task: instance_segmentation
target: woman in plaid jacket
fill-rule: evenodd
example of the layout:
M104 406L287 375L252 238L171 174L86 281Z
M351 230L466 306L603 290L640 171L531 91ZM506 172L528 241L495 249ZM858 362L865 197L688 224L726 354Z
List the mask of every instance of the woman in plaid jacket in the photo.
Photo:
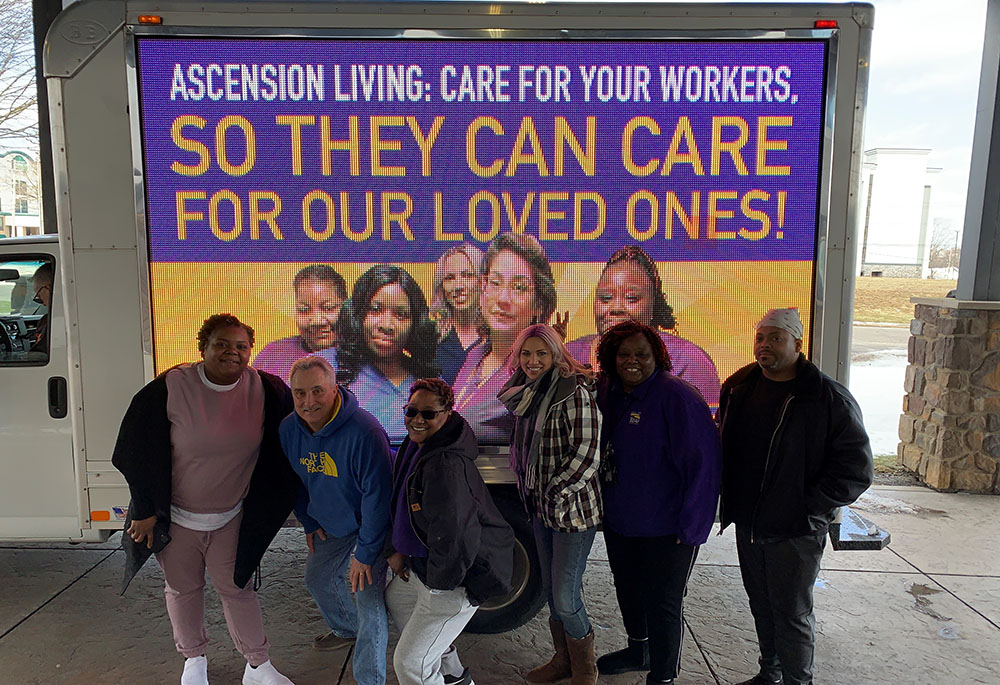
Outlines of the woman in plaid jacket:
M559 334L546 324L535 324L524 329L515 341L508 367L513 375L498 396L515 418L510 450L511 466L517 477L519 492L532 519L537 549L550 610L549 623L555 649L553 659L525 675L528 683L552 683L571 678L572 685L595 685L597 677L593 633L582 598L581 581L602 513L602 502L598 478L600 434L600 415L592 389L593 373L574 359L567 351Z

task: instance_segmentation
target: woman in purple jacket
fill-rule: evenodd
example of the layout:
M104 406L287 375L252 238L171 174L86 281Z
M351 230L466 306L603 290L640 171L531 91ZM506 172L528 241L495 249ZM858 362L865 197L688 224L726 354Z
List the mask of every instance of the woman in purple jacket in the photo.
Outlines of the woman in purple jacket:
M596 661L601 675L648 670L647 684L672 683L679 670L683 628L682 608L687 583L699 546L706 541L715 516L721 476L721 448L713 418L704 398L692 385L671 373L671 361L661 337L651 327L629 320L611 327L602 337L597 355L605 382L600 385L597 401L602 414L602 479L604 538L628 641L626 648L603 656Z

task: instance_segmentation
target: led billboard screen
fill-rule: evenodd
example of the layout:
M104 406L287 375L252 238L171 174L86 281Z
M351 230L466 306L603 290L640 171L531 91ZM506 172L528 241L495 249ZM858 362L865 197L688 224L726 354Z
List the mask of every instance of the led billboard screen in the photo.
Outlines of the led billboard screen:
M438 373L454 384L458 406L485 443L505 444L510 422L494 395L507 377L502 364L519 328L569 311L567 345L582 361L593 362L598 334L627 315L659 327L679 373L716 405L720 379L751 360L752 324L771 306L799 306L809 334L818 226L825 97L826 43L821 40L496 40L205 38L144 36L136 40L156 371L197 356L194 335L207 314L232 311L257 329L254 365L285 376L294 358L317 351L335 363L339 377L383 423L394 441L403 438L402 409L413 378Z

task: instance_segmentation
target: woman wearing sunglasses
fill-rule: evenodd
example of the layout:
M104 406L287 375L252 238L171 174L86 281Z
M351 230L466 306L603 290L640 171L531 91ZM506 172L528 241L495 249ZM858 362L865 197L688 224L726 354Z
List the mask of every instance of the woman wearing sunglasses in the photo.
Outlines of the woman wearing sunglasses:
M453 410L454 396L451 387L440 378L423 378L413 384L403 413L407 435L396 455L393 472L391 547L388 563L394 575L385 592L386 605L401 634L392 661L400 685L458 683L466 685L472 682L468 669L463 668L452 645L483 601L509 593L513 566L514 533L494 504L474 462L478 454L477 439L466 420Z

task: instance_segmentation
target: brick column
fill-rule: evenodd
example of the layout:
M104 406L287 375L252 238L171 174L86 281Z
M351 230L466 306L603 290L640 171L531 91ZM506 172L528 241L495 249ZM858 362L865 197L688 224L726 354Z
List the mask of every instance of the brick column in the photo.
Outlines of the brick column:
M1000 494L1000 302L978 302L947 299L912 298L915 308L915 319L911 322L902 416L899 425L898 461L934 489Z

